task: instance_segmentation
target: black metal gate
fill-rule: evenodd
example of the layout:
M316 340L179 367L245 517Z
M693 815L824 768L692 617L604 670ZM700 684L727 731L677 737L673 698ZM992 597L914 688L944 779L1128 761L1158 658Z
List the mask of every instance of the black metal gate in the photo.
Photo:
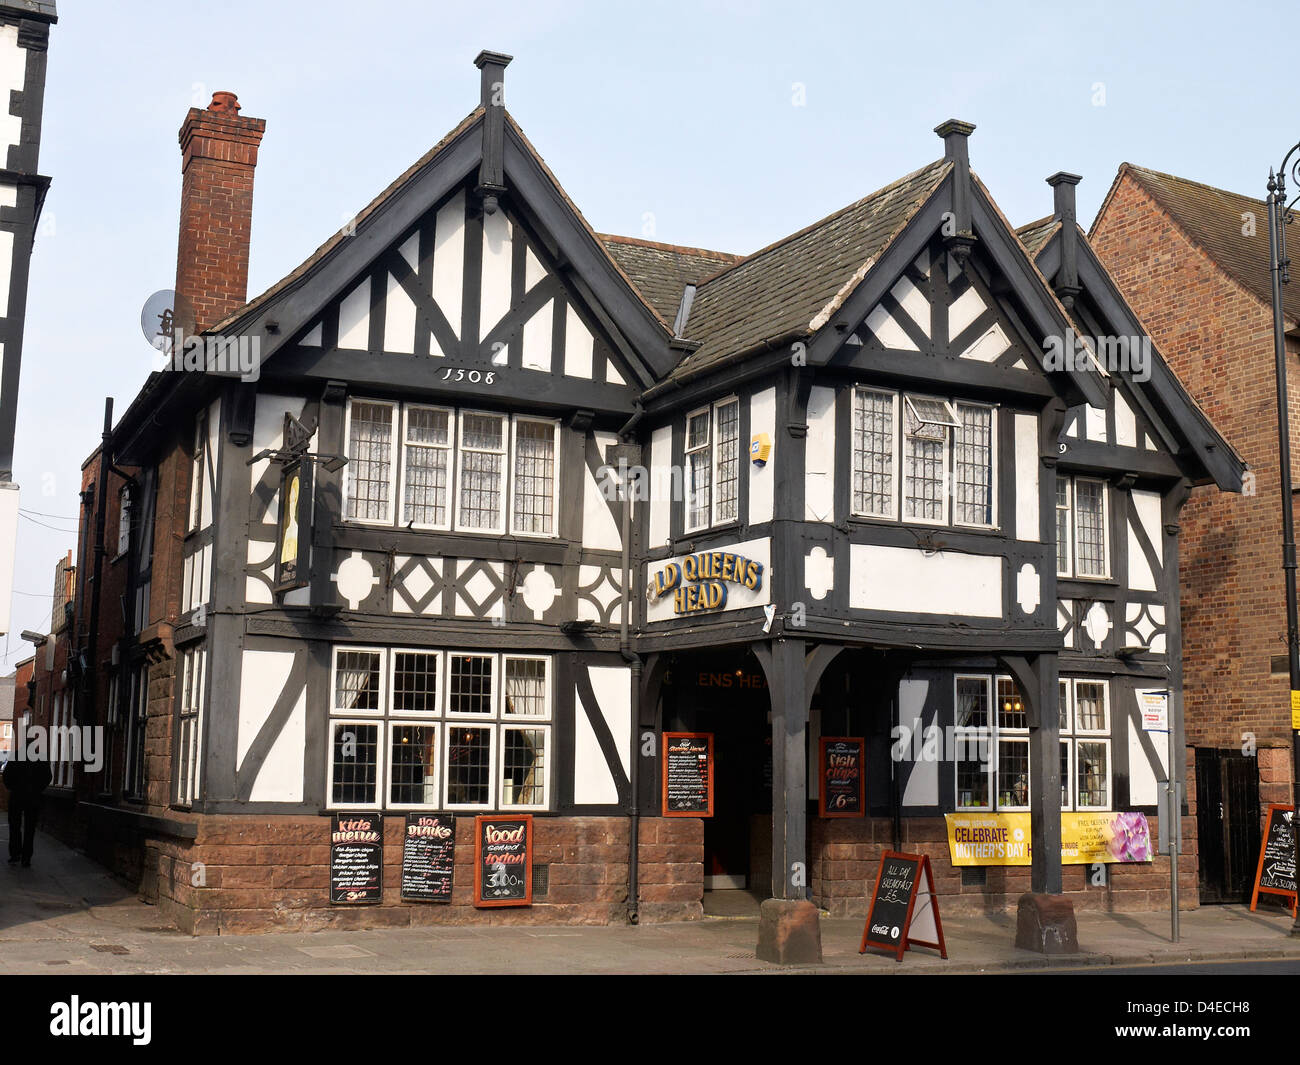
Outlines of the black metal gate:
M1260 813L1257 759L1234 750L1198 748L1195 753L1200 902L1204 904L1248 902L1261 842L1259 817Z

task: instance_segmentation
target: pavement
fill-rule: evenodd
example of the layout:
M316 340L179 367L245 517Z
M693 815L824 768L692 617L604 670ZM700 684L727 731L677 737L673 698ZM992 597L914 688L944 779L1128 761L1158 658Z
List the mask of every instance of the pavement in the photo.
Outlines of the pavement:
M864 923L857 919L822 919L824 965L787 968L755 959L757 920L753 917L706 917L703 921L641 926L449 927L410 929L191 937L171 928L158 912L92 860L41 833L31 869L0 864L0 950L7 973L79 974L357 974L374 973L683 974L813 972L846 974L1003 973L1065 968L1097 973L1107 966L1143 966L1232 961L1300 960L1300 940L1288 937L1292 919L1280 909L1250 913L1245 906L1212 906L1181 914L1181 942L1170 943L1169 913L1078 914L1078 935L1083 954L1050 958L1013 948L1014 915L943 919L948 960L923 947L908 952L901 964L890 955L857 953ZM7 827L0 822L0 854L7 855Z

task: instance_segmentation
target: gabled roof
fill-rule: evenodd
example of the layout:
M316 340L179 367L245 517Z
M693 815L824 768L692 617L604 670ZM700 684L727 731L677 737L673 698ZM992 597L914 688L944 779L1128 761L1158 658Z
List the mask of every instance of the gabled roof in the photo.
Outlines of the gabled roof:
M1036 256L1043 246L1047 244L1058 228L1060 223L1054 216L1050 216L1019 227L1015 231L1022 244L1031 256Z
M611 256L644 297L668 324L675 321L685 286L691 284L698 285L702 280L739 261L742 257L734 254L666 244L622 236L599 234L599 238Z
M1270 254L1266 204L1261 200L1123 162L1091 228L1095 230L1119 184L1126 174L1153 198L1194 244L1198 246L1230 277L1265 303L1271 306ZM1300 284L1283 285L1283 312L1294 322L1300 322ZM1254 231L1250 234L1243 233L1244 215L1254 216Z
M687 338L701 346L681 361L671 376L680 380L763 347L816 331L811 323L826 306L857 284L873 263L951 171L951 163L941 159L721 270L700 286L684 331Z

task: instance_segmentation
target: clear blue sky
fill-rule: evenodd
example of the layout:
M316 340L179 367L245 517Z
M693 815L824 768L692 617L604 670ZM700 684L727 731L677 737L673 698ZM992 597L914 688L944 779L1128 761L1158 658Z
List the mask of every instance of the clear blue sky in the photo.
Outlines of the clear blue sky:
M180 158L176 134L188 106L205 106L213 89L235 90L247 115L268 121L256 178L250 296L290 270L467 113L478 101L478 76L471 59L484 47L515 55L506 77L506 103L595 229L745 254L813 221L941 155L933 127L950 116L975 122L971 162L1011 221L1019 224L1051 213L1046 176L1062 168L1082 174L1080 220L1089 223L1122 160L1261 197L1268 169L1300 135L1291 26L1294 4L1169 2L820 4L812 2L496 3L227 0L222 2L59 0L60 22L52 29L41 163L53 180L33 263L14 470L27 510L56 516L21 520L12 630L0 652L5 670L30 651L17 632L48 627L54 562L74 544L80 463L97 443L105 395L123 411L149 371L151 354L137 326L144 299L174 281Z

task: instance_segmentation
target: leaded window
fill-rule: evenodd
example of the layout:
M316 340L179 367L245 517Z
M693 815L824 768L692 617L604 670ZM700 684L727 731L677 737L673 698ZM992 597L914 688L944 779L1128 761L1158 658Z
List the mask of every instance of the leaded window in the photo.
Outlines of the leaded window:
M853 509L856 514L879 517L893 517L895 513L895 445L897 410L896 394L860 389L854 392L854 428Z
M347 486L347 518L366 522L386 522L392 520L392 498L395 407L390 404L367 402L352 402L349 407Z
M453 411L439 408L411 406L406 409L406 416L402 523L421 527L444 529L450 527L450 497Z

